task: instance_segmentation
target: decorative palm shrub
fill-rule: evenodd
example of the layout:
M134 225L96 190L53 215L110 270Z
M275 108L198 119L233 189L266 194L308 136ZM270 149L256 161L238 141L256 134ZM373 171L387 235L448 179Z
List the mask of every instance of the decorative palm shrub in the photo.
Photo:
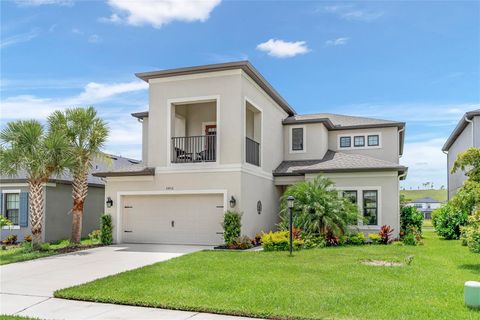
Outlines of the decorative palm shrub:
M109 245L113 243L113 237L112 232L113 230L112 219L111 215L105 214L101 216L101 232L100 239L101 243L105 245Z
M325 237L336 238L344 234L348 231L348 226L357 223L359 216L358 207L347 199L341 198L337 190L334 189L334 183L327 178L318 175L315 179L298 183L288 187L281 199L280 212L281 221L279 225L280 229L284 230L288 229L289 217L289 210L287 206L287 198L292 195L295 199L294 209L294 226L301 229L303 234L307 236L321 235Z
M240 237L241 231L241 214L235 211L227 211L224 215L224 220L222 224L224 231L224 235L223 233L225 243L227 246L235 243L236 239Z
M457 208L450 203L437 209L432 212L432 221L434 228L438 235L448 240L451 239L458 239L460 235L460 227L466 225L468 217L468 213Z

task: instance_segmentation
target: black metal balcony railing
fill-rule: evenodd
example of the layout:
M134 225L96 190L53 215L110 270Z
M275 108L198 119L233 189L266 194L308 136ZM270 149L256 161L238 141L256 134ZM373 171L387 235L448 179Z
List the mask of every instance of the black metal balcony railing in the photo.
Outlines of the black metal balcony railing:
M216 161L216 135L204 135L202 136L176 137L171 137L171 144L172 148L171 159L172 163L185 163L208 162Z
M254 165L259 166L260 164L260 144L257 142L247 137L246 138L246 162Z

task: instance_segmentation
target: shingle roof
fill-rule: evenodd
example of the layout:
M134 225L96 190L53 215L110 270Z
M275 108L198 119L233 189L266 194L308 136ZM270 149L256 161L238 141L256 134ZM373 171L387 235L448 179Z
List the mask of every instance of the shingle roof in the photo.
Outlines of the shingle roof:
M328 129L335 130L350 128L360 128L377 127L394 126L402 128L406 125L404 122L393 121L373 118L353 116L344 115L328 113L316 113L318 114L296 115L287 118L282 122L285 124L291 124L310 123L321 122L325 123Z
M122 176L146 176L150 175L154 176L155 172L154 168L144 166L143 164L137 164L129 166L128 166L107 171L98 171L92 174L97 177L106 177L111 176L109 177Z
M480 116L480 109L476 109L465 113L445 143L442 148L442 151L448 151L453 143L454 143L460 134L461 134L468 124L466 120L466 118L470 120L475 116Z
M127 170L127 168L139 165L140 161L124 157L109 154L105 154L105 159L95 159L92 172L88 176L88 183L95 185L105 185L104 181L102 180L100 176L96 176L94 173L109 170L118 170L122 169ZM17 175L13 176L6 176L4 175L0 176L0 181L5 182L11 181L14 182L23 181L27 179L27 173L22 169ZM52 176L50 180L52 182L72 182L72 176L67 170L63 174Z
M429 197L423 197L425 198L420 198L410 201L410 203L441 203L441 201L439 201L433 198Z
M323 172L341 172L364 171L393 170L403 172L407 171L407 167L395 163L363 155L342 153L328 150L323 159L315 160L306 160L284 161L273 171L273 176L302 175L306 173Z

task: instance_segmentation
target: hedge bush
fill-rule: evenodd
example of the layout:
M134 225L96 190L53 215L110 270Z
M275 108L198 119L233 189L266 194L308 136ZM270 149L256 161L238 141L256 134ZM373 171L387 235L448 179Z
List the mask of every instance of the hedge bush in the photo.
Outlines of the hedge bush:
M289 251L289 231L278 231L276 232L270 232L262 236L262 246L265 251ZM293 250L300 250L305 244L303 240L299 239L293 239Z
M457 208L450 204L444 206L437 209L432 212L432 221L434 228L438 235L448 240L453 239L458 239L460 235L460 227L466 225L468 217L468 213Z
M105 245L109 245L113 243L113 233L112 235L113 229L112 219L111 215L105 214L104 213L101 217L101 230L100 239L101 243Z
M462 243L468 246L471 251L476 253L480 253L480 210L478 210L468 218L468 225L461 227L461 235Z
M420 234L422 233L423 215L418 209L412 206L406 206L401 209L400 222L400 235L406 235L414 226Z
M230 245L234 244L236 239L240 237L241 233L241 214L235 211L227 211L224 215L224 220L222 224L224 231L224 240L226 245Z

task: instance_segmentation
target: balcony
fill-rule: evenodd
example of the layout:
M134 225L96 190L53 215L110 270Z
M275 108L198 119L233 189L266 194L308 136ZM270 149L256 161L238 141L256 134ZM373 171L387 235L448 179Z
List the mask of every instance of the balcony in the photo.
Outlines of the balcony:
M202 135L200 136L178 137L171 137L171 143L172 149L171 154L172 156L171 163L191 163L214 162L216 161L216 135Z
M251 164L253 165L260 166L260 144L252 139L246 137L246 162Z

